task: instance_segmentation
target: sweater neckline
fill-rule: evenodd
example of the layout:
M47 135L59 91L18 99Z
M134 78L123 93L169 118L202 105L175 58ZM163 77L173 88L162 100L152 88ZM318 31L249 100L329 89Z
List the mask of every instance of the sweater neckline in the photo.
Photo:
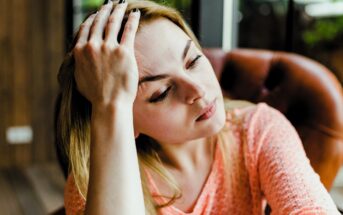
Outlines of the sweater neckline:
M178 208L173 205L167 207L167 210L182 215L188 215L199 214L198 211L201 210L202 204L201 204L207 197L209 193L210 187L212 183L210 183L214 180L217 170L217 166L220 150L218 146L218 139L216 136L214 139L215 142L214 145L214 155L210 170L206 179L197 198L193 207L190 212L185 212ZM153 194L157 196L158 197L154 197L158 204L164 203L166 200L165 198L160 196L160 194L159 190L152 177L148 171L145 171L147 175L150 188Z

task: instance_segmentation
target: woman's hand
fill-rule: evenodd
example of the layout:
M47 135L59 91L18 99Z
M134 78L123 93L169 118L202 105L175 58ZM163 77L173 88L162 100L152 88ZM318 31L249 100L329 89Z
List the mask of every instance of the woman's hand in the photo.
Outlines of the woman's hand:
M75 78L78 90L92 105L92 112L90 126L90 135L91 139L90 152L89 178L85 214L144 214L145 209L143 192L141 184L138 159L134 136L133 119L132 109L128 108L132 105L137 94L138 76L138 70L134 52L134 39L138 27L140 12L131 12L124 29L120 44L117 40L118 35L127 5L123 3L117 5L111 13L114 4L110 2L101 8L98 13L89 17L82 25L73 51L75 62Z
M94 105L105 105L119 102L127 102L132 105L136 96L138 81L138 70L136 60L134 54L134 41L139 22L140 14L139 9L135 12L131 11L122 36L120 43L117 40L118 35L127 5L127 3L120 3L112 10L114 4L110 1L109 3L103 6L98 13L92 15L81 25L76 44L73 51L75 62L75 78L79 92L85 97Z

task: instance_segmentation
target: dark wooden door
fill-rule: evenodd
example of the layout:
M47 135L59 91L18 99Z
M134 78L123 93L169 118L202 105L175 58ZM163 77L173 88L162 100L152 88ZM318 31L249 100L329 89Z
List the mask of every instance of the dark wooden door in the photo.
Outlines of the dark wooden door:
M64 0L35 0L0 0L0 167L25 166L35 162L40 162L55 159L55 155L53 141L53 105L58 89L56 75L57 77L58 68L64 53L65 44L64 43ZM8 128L17 126L27 126L32 129L33 135L32 141L27 144L9 144L6 138L6 132Z

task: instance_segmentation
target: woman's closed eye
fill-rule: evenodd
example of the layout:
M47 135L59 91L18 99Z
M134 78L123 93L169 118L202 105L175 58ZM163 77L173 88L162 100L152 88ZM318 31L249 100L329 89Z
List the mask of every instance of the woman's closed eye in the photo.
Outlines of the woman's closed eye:
M199 55L196 56L189 64L187 69L190 69L194 67L198 61L199 58L203 56L199 54Z
M165 91L158 96L154 97L154 96L151 98L149 100L150 103L155 103L161 101L163 101L167 96L169 91L171 90L172 86L169 86Z
M154 97L153 95L149 100L150 103L155 103L163 101L168 95L169 91L171 90L172 86L169 86L165 91L158 96ZM194 68L192 67L196 66L196 64L199 58L203 56L201 55L197 55L189 64L187 67L187 69L189 69Z

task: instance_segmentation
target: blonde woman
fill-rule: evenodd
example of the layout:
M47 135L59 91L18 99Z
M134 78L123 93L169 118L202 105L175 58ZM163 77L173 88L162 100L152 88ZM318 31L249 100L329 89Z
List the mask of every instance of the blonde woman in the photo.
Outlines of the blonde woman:
M236 214L261 215L267 202L271 206L272 214L339 214L329 195L310 165L296 131L281 113L264 104L250 105L240 105L225 110L221 89L209 62L202 52L196 38L176 10L147 1L127 2L122 0L118 3L109 2L96 13L92 15L81 25L72 50L66 57L60 69L61 101L58 118L58 134L64 145L70 161L69 175L65 189L65 205L67 214L111 214L128 215L151 214L176 215L192 214L196 215L213 214L217 215Z

